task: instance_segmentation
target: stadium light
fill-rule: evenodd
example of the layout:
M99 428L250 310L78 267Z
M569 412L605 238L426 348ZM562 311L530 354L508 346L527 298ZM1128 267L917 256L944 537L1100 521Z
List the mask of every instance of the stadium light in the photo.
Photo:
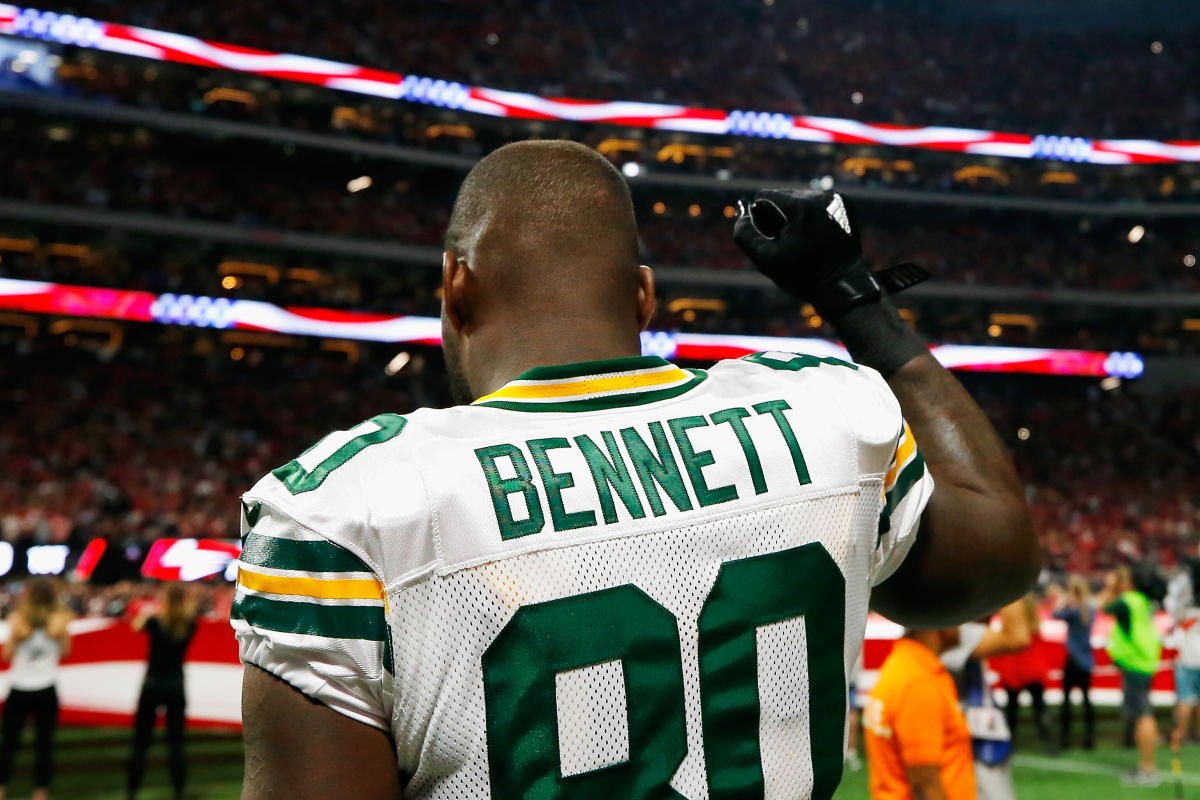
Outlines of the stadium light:
M374 183L370 176L364 175L348 181L346 187L349 192L354 193L367 189Z
M1135 244L1139 242L1144 238L1146 231L1145 227L1139 224L1132 227L1128 233L1127 236L1129 242Z
M640 164L634 161L624 162L621 168L623 175L628 178L637 178L641 173L642 169Z
M1119 387L1122 382L1121 378L1116 376L1110 376L1100 380L1100 388L1105 391L1110 391Z
M1018 429L1017 434L1018 439L1025 441L1029 439L1031 434L1030 429L1026 427L1022 427Z
M394 376L400 372L411 360L411 354L406 351L400 351L385 367L385 373L389 376Z
M1184 255L1183 260L1183 265L1186 267L1191 268L1195 266L1197 260L1194 254L1189 253Z

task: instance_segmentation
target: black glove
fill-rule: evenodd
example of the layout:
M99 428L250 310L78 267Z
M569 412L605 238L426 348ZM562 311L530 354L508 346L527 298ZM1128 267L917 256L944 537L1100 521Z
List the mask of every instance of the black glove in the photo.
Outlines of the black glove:
M758 191L749 205L739 202L739 214L734 226L734 240L760 271L791 295L811 303L820 315L833 320L851 308L880 300L883 288L896 292L928 277L928 272L915 265L905 264L877 274L863 261L857 215L853 206L837 192L802 189Z

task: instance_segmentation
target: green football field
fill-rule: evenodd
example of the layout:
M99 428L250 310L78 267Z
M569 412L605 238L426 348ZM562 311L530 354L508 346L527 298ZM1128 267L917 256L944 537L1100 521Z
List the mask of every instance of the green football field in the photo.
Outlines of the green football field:
M1116 800L1120 799L1175 800L1177 791L1170 772L1170 755L1163 749L1158 759L1165 781L1156 789L1122 787L1119 774L1135 765L1134 752L1118 747L1119 722L1107 714L1101 721L1099 742L1096 751L1068 750L1059 755L1045 754L1032 735L1032 721L1023 716L1014 771L1020 800ZM129 732L122 729L62 728L58 738L58 769L52 793L55 797L85 800L124 800L124 762L128 753ZM235 734L202 732L191 734L188 745L190 776L188 796L197 800L233 800L238 797L242 769L240 740ZM141 797L145 800L168 800L171 796L162 744L156 744L151 751L150 767ZM1200 744L1192 744L1183 748L1182 798L1200 800ZM28 797L31 754L27 743L18 760L16 774L7 796L14 798ZM866 769L858 773L847 772L836 800L855 800L868 797ZM1167 719L1165 712L1160 713L1160 729L1166 734Z

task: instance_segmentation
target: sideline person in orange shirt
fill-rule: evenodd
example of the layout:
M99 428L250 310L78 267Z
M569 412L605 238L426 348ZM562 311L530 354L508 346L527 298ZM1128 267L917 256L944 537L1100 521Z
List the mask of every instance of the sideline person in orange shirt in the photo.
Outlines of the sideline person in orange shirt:
M878 680L867 701L864 717L866 751L870 775L870 795L873 800L975 800L976 794L971 740L964 715L960 709L953 680L939 659L940 653L957 644L959 632L956 627L938 631L908 631L896 644L879 672Z

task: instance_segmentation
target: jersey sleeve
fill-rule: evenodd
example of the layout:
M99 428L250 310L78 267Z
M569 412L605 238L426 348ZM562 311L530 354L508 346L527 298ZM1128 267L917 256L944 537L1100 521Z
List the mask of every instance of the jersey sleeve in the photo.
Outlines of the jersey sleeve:
M934 483L908 424L900 418L901 426L883 484L883 505L879 521L879 536L872 566L872 586L879 585L894 573L911 549L917 535L921 516L933 491Z
M239 574L231 616L242 662L264 669L313 699L357 721L388 730L391 709L385 686L385 672L392 672L390 640L386 619L382 582L359 556L299 522L271 504L248 498L243 503L243 547L239 562Z

